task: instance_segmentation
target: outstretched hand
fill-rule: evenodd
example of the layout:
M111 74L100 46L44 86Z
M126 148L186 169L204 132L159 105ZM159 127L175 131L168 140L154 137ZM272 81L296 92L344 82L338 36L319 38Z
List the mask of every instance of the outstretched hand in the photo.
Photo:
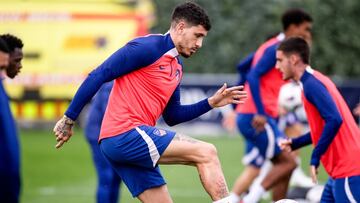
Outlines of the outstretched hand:
M247 97L247 95L246 91L243 90L243 86L235 86L228 88L226 83L224 83L224 85L212 96L208 99L209 105L213 108L221 107L226 105L229 104L237 104L244 103L244 101Z
M73 134L72 129L74 122L74 121L69 118L65 116L59 120L56 124L53 130L54 134L55 134L57 143L55 147L58 148L60 148L63 144L69 140L72 135Z

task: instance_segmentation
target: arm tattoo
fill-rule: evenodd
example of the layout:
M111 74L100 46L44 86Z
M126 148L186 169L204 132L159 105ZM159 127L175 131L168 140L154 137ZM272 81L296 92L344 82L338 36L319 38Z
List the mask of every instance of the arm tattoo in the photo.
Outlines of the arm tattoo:
M191 137L185 135L179 134L177 133L173 139L175 141L183 141L191 143L199 143L199 141Z

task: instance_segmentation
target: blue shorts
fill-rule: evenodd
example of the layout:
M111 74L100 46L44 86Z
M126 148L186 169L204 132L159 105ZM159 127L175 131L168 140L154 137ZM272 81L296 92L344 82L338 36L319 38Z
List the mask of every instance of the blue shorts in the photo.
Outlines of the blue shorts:
M251 165L256 167L259 168L263 165L265 160L264 156L261 155L259 149L251 142L245 139L245 155L243 156L242 163L245 165Z
M134 197L136 197L147 189L160 186L166 184L162 176L157 162L162 154L170 143L176 133L171 131L165 130L143 125L135 128L125 133L112 137L101 140L100 146L101 150L105 157L120 176Z
M323 193L321 197L321 203L325 203L338 202L347 203L360 202L360 176L350 176L352 177L334 179L330 178L328 180L325 186Z
M263 164L266 159L271 159L280 153L281 151L277 143L279 138L284 137L282 133L278 129L276 121L272 117L267 117L267 124L265 124L265 130L260 132L256 132L256 131L252 126L252 120L255 114L238 114L237 119L237 123L239 130L242 135L246 140L246 148L245 155L243 161L245 165L252 165L260 168Z

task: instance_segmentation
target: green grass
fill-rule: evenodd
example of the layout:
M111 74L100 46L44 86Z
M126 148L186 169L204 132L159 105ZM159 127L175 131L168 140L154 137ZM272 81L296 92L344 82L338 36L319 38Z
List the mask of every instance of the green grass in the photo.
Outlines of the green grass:
M22 157L22 202L25 203L88 203L95 202L95 190L96 178L94 168L92 164L89 148L81 131L77 130L69 143L67 143L59 150L55 150L55 138L51 131L31 130L24 130L20 132ZM175 202L199 203L212 202L201 186L196 169L189 166L161 166L162 173L167 181L170 192ZM241 139L238 137L230 137L225 136L213 138L200 138L216 145L227 181L230 189L234 180L241 172L243 167L241 163L241 159L243 152ZM132 198L126 187L122 187L121 203L134 203L139 201ZM310 148L306 148L302 153L305 172L308 172L308 166L309 160ZM327 177L322 169L319 175L321 181L324 181Z

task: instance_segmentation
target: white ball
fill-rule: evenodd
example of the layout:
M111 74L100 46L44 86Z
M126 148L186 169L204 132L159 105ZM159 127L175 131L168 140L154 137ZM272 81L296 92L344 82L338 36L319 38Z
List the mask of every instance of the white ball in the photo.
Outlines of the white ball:
M275 202L276 203L299 203L297 201L289 199L282 199Z
M297 107L302 105L301 90L301 89L300 85L294 82L290 82L282 86L280 90L279 95L278 102L280 106L284 108L288 111L292 111Z

